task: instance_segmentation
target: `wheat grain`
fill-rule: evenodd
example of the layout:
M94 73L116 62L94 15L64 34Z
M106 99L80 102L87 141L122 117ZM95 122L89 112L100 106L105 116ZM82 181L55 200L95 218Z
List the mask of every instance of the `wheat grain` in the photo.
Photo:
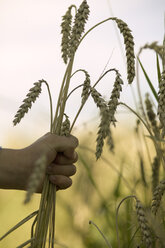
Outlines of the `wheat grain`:
M45 173L46 163L46 156L44 155L40 157L35 163L34 169L29 179L29 182L28 183L26 197L24 203L28 203L30 200L33 193L35 193L40 184L42 179L43 179Z
M32 105L32 103L34 103L41 92L42 88L41 89L41 85L43 82L47 82L44 80L39 80L39 81L34 83L34 87L32 87L29 91L29 93L28 93L26 98L23 100L23 104L19 107L19 109L14 117L13 123L14 125L18 124L31 107Z
M110 19L114 20L116 22L118 27L120 31L123 35L125 47L126 52L127 64L127 75L128 83L131 84L135 76L135 61L134 48L134 44L133 37L131 33L131 30L129 29L127 24L123 21L122 20L115 17Z
M165 190L165 180L164 180L160 181L160 182L156 188L153 195L151 210L154 215L156 215L157 212L160 206L161 200Z
M77 48L81 37L83 32L84 32L85 28L85 24L88 19L89 13L89 7L86 0L84 0L80 6L76 14L74 22L74 25L71 31L71 34L69 44L69 57L71 58L75 52Z
M147 248L151 248L152 246L152 241L150 228L149 228L144 209L141 203L138 199L139 198L135 197L136 201L136 210L137 216L141 231L142 235L142 240L145 244Z
M162 131L161 136L164 137L165 135L165 71L163 71L161 77L161 79L159 85L158 103L158 114L161 126L160 127Z
M65 114L64 113L65 117L65 121L62 123L61 130L61 135L64 136L69 136L70 132L69 133L70 129L70 124L69 117Z
M108 103L110 116L110 123L113 123L115 125L116 120L114 114L115 116L116 108L117 110L118 101L120 97L120 93L122 90L122 86L123 82L120 76L120 75L116 69L116 76L115 81L111 95L110 99Z

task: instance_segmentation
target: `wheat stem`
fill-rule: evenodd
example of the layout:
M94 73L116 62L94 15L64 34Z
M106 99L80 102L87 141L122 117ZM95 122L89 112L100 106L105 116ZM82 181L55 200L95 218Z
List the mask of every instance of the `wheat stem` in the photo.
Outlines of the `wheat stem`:
M52 132L53 117L53 110L52 99L50 89L48 83L44 80L43 82L46 84L48 92L50 105L50 132Z
M77 48L86 36L89 33L94 29L100 25L108 21L112 20L116 22L121 33L123 34L125 46L126 51L127 63L127 73L128 83L132 83L133 80L135 75L135 68L134 57L135 59L134 52L134 46L133 37L130 30L127 25L126 23L119 19L115 17L110 17L112 18L108 18L98 23L91 28L84 34L80 40L78 45Z
M38 214L38 210L36 211L35 211L22 220L13 227L6 233L1 237L0 236L0 241L1 241L12 232L14 231L22 225L28 221L36 215Z
M55 131L56 126L57 122L57 119L58 115L61 102L62 94L63 94L63 90L64 86L68 71L69 66L69 62L65 72L61 86L59 95L57 103L56 111L54 117L52 128L53 134Z
M81 111L83 108L87 100L90 95L91 91L88 93L88 95L85 101L85 102L82 103L74 119L70 128L70 133L72 131L73 127L74 126L77 119L81 112ZM106 72L102 74L92 87L93 88L95 88L97 85L105 75L112 71L116 71L116 69L112 68L114 69L110 69L106 71Z
M136 200L136 196L134 195L130 195L132 196L128 196L121 200L116 210L116 231L118 246L118 248L120 248L120 240L119 235L118 220L118 216L120 207L122 203L126 200L131 198L135 198Z
M94 222L90 220L89 223L89 224L93 224L99 232L103 238L105 242L109 248L112 248L111 244L109 242L103 233L100 229Z

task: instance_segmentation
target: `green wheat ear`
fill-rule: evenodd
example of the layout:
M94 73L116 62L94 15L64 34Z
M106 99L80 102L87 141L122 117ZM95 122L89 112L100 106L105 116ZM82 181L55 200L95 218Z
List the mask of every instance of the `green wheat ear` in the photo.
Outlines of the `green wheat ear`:
M110 124L109 119L110 121L109 114L109 109L105 101L102 97L100 93L94 88L91 87L91 95L98 108L100 109L101 123L100 121L99 129L97 135L96 143L97 143L96 147L96 151L95 156L96 154L96 159L99 159L101 155L103 150L104 142L105 138L109 135L109 126Z
M89 13L89 7L86 0L84 0L80 6L77 12L74 20L74 24L72 29L71 32L69 43L69 57L71 58L74 54L77 49L80 40L85 29L85 24L88 19Z
M65 65L67 63L68 59L69 43L71 31L72 16L71 12L72 8L73 7L77 8L73 5L71 5L68 9L64 16L62 18L61 29L62 27L61 31L62 35L61 47L62 57L64 61Z
M40 184L43 179L45 174L46 164L46 157L47 156L43 155L35 162L35 164L32 174L30 176L27 188L26 197L24 202L25 204L29 202L33 194L34 193L36 192Z
M63 136L69 136L70 132L70 124L69 117L65 114L64 113L65 118L65 122L64 120L61 127L61 131L60 135Z
M163 138L165 135L165 70L163 73L162 71L161 79L159 85L158 103L158 114L161 126L162 133L161 134Z
M115 121L116 123L115 115L114 117L117 107L120 97L120 92L122 91L123 79L122 81L121 76L117 70L115 68L116 76L113 88L110 99L108 103L110 116L110 123L113 123L115 127Z
M155 189L153 196L151 209L153 214L156 215L158 210L159 209L163 194L164 194L165 190L165 180L164 180L160 181L160 182Z
M113 20L117 23L117 25L120 31L123 35L125 47L126 52L127 64L127 75L128 83L131 84L135 76L135 61L134 48L134 44L133 37L131 33L131 30L129 29L127 24L123 21L122 20L115 17L110 19Z
M34 103L41 92L42 90L41 86L43 82L44 83L49 87L47 82L46 81L42 79L43 80L39 80L39 81L34 83L34 87L32 87L29 91L29 93L25 96L27 97L23 100L23 104L19 107L19 109L14 117L14 118L13 122L14 126L19 123L24 116L29 110L32 106L32 103Z
M145 244L147 248L151 248L152 246L152 238L150 229L148 225L148 220L147 222L146 214L142 205L140 201L137 197L135 197L136 203L136 211L137 217L140 227L142 235L143 235L142 239Z

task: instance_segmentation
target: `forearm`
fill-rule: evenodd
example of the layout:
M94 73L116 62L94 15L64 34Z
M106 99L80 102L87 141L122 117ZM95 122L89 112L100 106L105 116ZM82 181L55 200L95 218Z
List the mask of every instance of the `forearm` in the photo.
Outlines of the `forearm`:
M0 151L0 188L5 189L19 189L23 187L21 178L23 174L23 169L21 169L20 156L20 150L8 149L3 149L1 150Z

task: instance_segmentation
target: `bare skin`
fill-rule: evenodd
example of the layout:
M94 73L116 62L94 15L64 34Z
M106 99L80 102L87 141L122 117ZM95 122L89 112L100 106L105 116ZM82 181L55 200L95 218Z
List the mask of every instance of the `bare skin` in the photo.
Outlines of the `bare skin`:
M56 185L58 189L66 189L72 185L72 181L70 177L76 173L76 168L74 164L78 158L77 154L75 150L78 145L78 140L73 136L66 137L64 136L58 136L54 134L47 133L28 147L21 149L4 149L0 150L0 188L5 189L11 189L26 190L28 182L29 177L34 167L35 161L43 154L45 154L47 162L46 167L46 171L45 173L49 175L49 179L52 183ZM43 182L42 181L37 191L38 192L42 192Z

